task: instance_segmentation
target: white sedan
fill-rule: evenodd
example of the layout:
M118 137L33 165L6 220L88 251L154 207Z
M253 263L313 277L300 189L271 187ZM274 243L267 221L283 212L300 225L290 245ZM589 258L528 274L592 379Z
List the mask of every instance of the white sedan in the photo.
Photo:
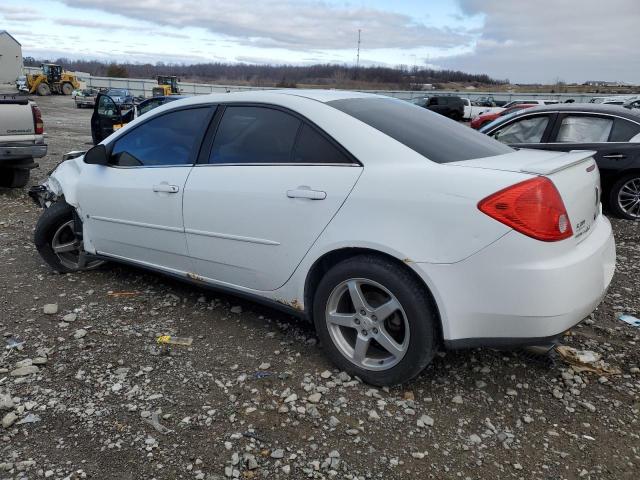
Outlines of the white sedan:
M614 272L615 249L610 222L601 214L599 172L590 152L518 151L434 113L400 100L354 92L293 90L249 92L202 96L172 102L141 116L81 156L61 163L43 186L35 187L32 194L45 208L36 228L35 242L41 256L60 273L92 268L106 260L129 263L277 306L312 320L329 356L341 368L375 385L396 384L414 378L432 359L438 347L503 346L536 344L557 336L589 315L602 299Z

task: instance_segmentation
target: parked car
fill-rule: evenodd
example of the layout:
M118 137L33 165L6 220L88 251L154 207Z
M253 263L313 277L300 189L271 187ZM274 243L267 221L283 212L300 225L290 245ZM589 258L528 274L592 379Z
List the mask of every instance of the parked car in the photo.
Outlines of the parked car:
M481 115L491 112L499 112L503 110L501 107L488 107L483 105L479 105L467 98L462 98L463 104L464 105L463 118L465 120L472 120L476 118Z
M626 108L631 109L640 109L640 99L633 99L625 102L623 106Z
M24 96L2 95L0 99L0 187L22 187L27 184L30 174L30 170L39 166L34 159L44 157L48 151L44 136L44 125L41 112L37 105Z
M600 170L602 178L602 201L613 213L623 218L636 220L640 219L640 114L632 110L603 104L563 104L551 106L531 108L503 118L483 127L480 131L506 144L519 148L531 148L562 151L581 150L592 150L596 152L594 157Z
M90 107L95 107L96 98L98 94L98 90L93 88L87 88L89 89L84 89L77 92L74 98L75 104L77 108Z
M569 329L596 308L611 281L615 265L615 249L611 226L595 200L600 177L590 152L563 153L513 149L466 127L404 101L365 93L316 90L243 92L192 97L164 105L142 115L87 152L60 164L45 183L30 192L45 209L35 228L35 244L43 259L60 273L92 268L107 260L128 263L260 301L312 320L327 354L341 368L372 384L385 385L405 382L424 370L441 344L452 348L488 345L538 344Z
M172 101L188 97L184 96L175 95L167 96L160 96L147 99L138 104L128 104L120 105L112 98L105 94L98 94L95 101L94 110L91 120L91 132L94 145L99 143L110 135L116 130L121 128L128 123L139 116L157 107Z
M111 88L104 93L111 98L115 103L120 106L125 105L130 105L134 104L134 96L128 89Z
M462 120L464 116L464 102L459 96L435 96L429 98L426 108L442 115L458 121Z
M487 113L482 114L476 117L471 121L470 126L475 129L478 129L487 124L497 119L498 118L503 117L512 113L520 111L527 108L535 107L537 105L531 104L519 104L508 108L497 111L491 111Z
M544 105L548 105L559 104L560 102L556 100L527 100L522 99L518 100L514 100L507 103L503 105L504 109L519 105L525 104Z
M21 75L17 78L16 83L16 89L21 93L28 93L29 89L27 83L27 78L25 75Z

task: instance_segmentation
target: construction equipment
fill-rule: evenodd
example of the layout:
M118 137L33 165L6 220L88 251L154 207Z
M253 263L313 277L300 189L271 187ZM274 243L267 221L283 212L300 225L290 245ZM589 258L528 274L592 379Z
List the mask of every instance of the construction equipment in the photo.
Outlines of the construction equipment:
M42 96L46 96L53 93L65 95L71 95L74 89L79 89L81 86L76 76L72 72L63 71L62 66L54 64L41 64L42 72L40 73L27 75L27 85L30 94L36 93Z
M158 87L152 88L152 96L155 97L162 96L179 95L180 93L177 83L180 79L175 76L157 76Z

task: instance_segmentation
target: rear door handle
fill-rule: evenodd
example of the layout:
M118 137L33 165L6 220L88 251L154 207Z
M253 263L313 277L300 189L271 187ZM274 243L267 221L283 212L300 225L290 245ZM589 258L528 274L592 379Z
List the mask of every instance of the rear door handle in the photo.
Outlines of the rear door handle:
M323 200L327 197L326 192L323 191L313 190L308 187L302 186L295 189L286 191L288 198L304 198L314 200Z
M171 185L164 183L156 185L153 186L153 191L155 192L174 193L178 193L180 188L176 185Z
M622 154L610 154L606 155L603 155L603 158L612 159L622 159L626 158L626 155Z

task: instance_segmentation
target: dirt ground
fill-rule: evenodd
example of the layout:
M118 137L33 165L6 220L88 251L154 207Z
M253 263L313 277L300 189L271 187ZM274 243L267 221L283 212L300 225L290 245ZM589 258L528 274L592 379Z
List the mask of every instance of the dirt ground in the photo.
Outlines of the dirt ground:
M613 219L618 251L618 266L610 291L596 312L564 339L565 344L601 354L610 367L620 369L621 375L581 372L560 360L539 359L519 351L474 350L442 353L416 380L399 388L375 389L334 369L323 354L312 327L276 311L229 296L183 284L142 270L111 264L96 271L66 275L53 274L36 253L31 236L40 211L27 197L26 190L0 190L0 332L3 336L0 354L0 478L187 479L261 478L276 479L328 478L351 479L640 479L640 330L616 319L621 311L640 316L640 224ZM38 98L48 134L49 154L33 173L32 184L42 181L65 152L90 147L89 110L77 110L69 97ZM154 338L161 333L193 337L191 347L158 348Z

